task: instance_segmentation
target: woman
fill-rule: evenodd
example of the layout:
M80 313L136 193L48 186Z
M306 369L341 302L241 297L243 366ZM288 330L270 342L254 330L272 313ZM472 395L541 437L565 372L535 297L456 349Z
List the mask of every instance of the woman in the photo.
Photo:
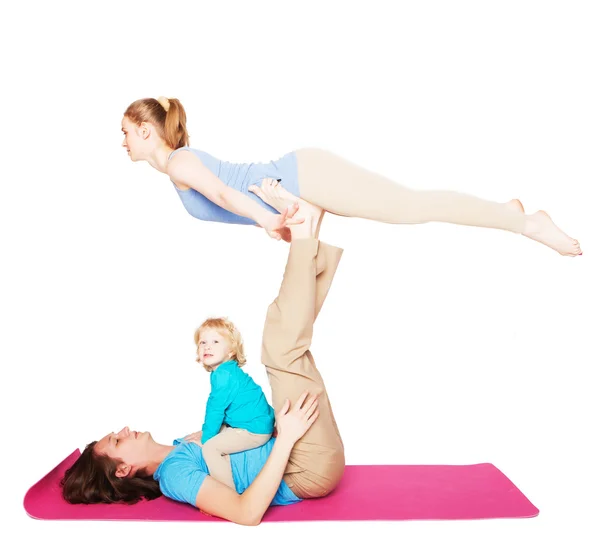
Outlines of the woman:
M564 256L575 256L581 254L580 244L558 228L543 210L526 216L519 200L514 199L506 203L496 203L461 193L446 191L414 191L324 150L316 149L299 149L267 164L236 164L219 160L203 151L190 148L184 108L178 100L161 97L136 100L126 109L122 122L123 144L132 161L147 161L152 167L168 175L187 211L196 218L224 223L253 224L264 228L272 238L289 240L289 226L300 223L285 213L280 214L255 195L266 179L279 179L292 200L294 195L326 211L347 217L358 217L389 223L422 223L434 221L507 230L518 233L552 248Z
M149 433L132 432L127 428L107 435L97 442L90 443L63 479L63 495L67 501L77 503L112 502L134 502L142 497L153 499L162 493L172 499L192 504L202 511L240 524L257 525L270 504L292 504L303 499L321 497L329 493L337 486L344 472L344 448L321 377L316 367L310 349L314 322L325 300L342 253L341 249L319 242L317 238L323 211L303 202L301 210L296 204L291 211L292 217L297 211L303 223L292 226L290 251L279 295L269 307L263 333L262 362L266 367L272 391L273 404L276 414L277 436L258 448L230 455L235 491L208 475L198 432L171 446L156 443Z

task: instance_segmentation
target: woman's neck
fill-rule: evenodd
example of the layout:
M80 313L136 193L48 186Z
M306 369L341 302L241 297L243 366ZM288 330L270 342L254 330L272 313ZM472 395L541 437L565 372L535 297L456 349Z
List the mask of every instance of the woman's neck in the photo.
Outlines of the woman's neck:
M173 150L173 149L165 145L166 144L161 144L151 151L146 160L152 167L163 173L166 173L169 157Z

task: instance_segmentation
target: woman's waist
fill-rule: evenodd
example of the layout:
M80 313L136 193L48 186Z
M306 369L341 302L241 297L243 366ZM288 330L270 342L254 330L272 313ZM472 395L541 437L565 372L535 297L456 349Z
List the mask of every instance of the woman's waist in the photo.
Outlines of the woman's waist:
M284 155L278 159L265 163L258 163L250 164L246 170L239 169L230 171L227 176L222 178L223 182L232 187L241 191L246 191L249 186L255 184L259 184L263 179L268 178L279 179L290 187L297 183L297 161L295 151Z

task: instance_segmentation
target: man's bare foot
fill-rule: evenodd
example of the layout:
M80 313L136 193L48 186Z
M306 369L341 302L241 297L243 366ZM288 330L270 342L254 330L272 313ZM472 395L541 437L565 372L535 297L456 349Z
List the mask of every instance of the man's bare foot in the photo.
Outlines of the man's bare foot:
M260 188L252 186L248 189L255 194L265 202L280 212L291 206L298 205L298 211L293 215L298 218L305 218L306 227L304 231L308 229L312 237L318 238L323 216L325 211L318 207L294 195L281 186L275 179L267 178L263 180ZM303 223L294 227L303 227Z
M567 235L555 225L553 221L545 211L539 211L526 217L525 229L522 234L527 237L550 247L565 256L577 256L582 254L581 248L579 242Z
M291 232L292 240L306 238L318 238L318 233L320 222L322 215L322 209L320 214L311 210L304 204L297 212L304 218L304 222L291 228ZM313 205L308 204L309 206Z

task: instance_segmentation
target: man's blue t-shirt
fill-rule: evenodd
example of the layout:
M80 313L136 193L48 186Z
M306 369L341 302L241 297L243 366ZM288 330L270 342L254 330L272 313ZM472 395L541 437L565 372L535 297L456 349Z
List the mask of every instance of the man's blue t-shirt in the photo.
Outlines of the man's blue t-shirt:
M196 506L196 496L209 471L202 455L202 447L195 443L187 443L179 439L174 441L175 448L168 454L158 467L154 474L154 479L158 481L163 494L171 499ZM259 447L229 455L235 487L240 494L248 488L265 464L275 442L275 438L271 438L268 442ZM302 500L294 495L283 479L270 505L284 505L296 503Z

